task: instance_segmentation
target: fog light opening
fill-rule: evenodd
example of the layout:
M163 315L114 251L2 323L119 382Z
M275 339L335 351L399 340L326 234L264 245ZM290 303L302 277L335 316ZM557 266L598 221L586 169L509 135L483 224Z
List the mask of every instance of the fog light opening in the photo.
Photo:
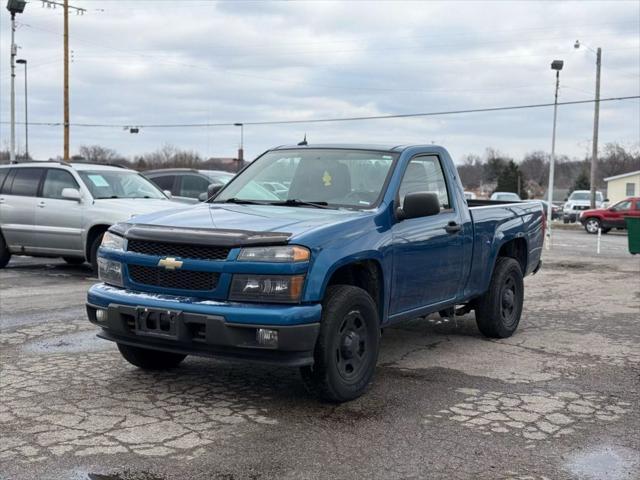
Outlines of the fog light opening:
M277 347L278 343L278 330L258 328L257 331L257 341L259 345L269 347Z
M97 321L102 323L107 321L107 310L103 309L96 309L96 319Z

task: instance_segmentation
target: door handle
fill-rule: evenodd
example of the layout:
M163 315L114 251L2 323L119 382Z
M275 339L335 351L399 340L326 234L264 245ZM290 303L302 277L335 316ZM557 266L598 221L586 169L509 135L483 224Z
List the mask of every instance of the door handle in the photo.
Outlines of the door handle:
M450 221L445 227L445 231L450 234L454 234L460 232L462 228L460 224L459 224L454 221Z
M46 205L44 201L42 201L38 203L38 207L40 208L44 208Z

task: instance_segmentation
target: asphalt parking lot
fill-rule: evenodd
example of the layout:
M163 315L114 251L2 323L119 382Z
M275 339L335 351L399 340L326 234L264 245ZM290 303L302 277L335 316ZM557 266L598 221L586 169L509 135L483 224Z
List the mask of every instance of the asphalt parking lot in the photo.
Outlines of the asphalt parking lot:
M434 315L385 330L375 385L365 397L339 406L319 403L305 391L295 371L189 357L177 370L160 373L144 373L123 361L113 344L95 338L96 328L84 319L85 290L94 282L87 267L71 267L58 260L16 258L0 274L0 396L0 479L45 479L100 480L385 478L509 479L640 479L640 258L626 253L626 235L614 232L602 237L601 254L596 254L596 238L576 229L555 229L553 248L545 251L543 270L526 280L526 298L522 322L516 335L506 340L487 340L478 333L472 314L446 321Z

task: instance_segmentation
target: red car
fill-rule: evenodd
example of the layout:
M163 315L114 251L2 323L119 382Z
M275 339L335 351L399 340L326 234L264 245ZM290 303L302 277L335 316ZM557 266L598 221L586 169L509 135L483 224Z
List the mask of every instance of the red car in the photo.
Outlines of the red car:
M630 197L613 205L607 208L588 210L581 212L579 220L589 234L596 234L601 227L603 233L607 233L613 228L622 229L626 229L625 217L640 217L640 197Z

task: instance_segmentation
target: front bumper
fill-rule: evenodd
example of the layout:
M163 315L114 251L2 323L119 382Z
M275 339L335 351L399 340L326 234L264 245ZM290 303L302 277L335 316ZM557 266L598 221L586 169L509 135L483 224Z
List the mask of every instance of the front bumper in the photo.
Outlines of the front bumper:
M109 286L104 284L96 284L88 291L87 312L90 321L102 328L99 337L119 343L146 348L191 355L211 356L291 366L312 365L313 353L320 326L321 308L320 304L304 305L278 305L244 304L232 302L202 301L195 298L147 294ZM137 311L142 308L180 312L176 319L175 329L172 336L142 332L136 328ZM264 347L257 342L257 331L260 327L278 331L278 342L276 347ZM105 320L97 321L96 309L104 309L108 312Z

